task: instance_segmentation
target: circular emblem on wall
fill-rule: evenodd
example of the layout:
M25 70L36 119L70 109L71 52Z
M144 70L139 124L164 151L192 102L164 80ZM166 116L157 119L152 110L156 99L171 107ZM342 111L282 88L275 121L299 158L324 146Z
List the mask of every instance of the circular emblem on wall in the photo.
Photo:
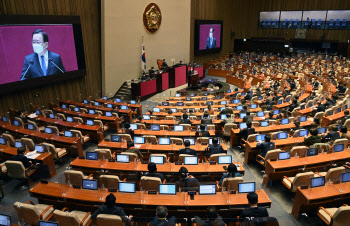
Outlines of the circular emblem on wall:
M162 17L160 9L158 5L154 3L151 3L146 6L146 7L143 14L143 20L144 26L148 32L152 33L156 32L159 28L161 24Z

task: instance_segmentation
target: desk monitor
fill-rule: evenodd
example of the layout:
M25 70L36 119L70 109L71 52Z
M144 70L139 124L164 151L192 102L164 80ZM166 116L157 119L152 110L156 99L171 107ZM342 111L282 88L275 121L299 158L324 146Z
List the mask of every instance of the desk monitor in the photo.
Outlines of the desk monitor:
M172 195L176 195L176 184L159 184L159 194Z
M107 112L104 114L108 117L112 117L113 116L112 112Z
M334 125L337 126L339 132L342 126L341 124L337 124L339 125Z
M213 101L207 101L206 104L207 106L212 105L213 105Z
M70 131L64 131L64 136L67 137L72 138L73 137L73 133Z
M100 105L99 102L95 102L94 104L95 106L99 106Z
M260 123L261 127L265 127L269 126L269 122L267 121L263 121Z
M200 126L202 125L197 125L197 130L200 130ZM207 125L205 125L205 129L203 130L207 130Z
M159 113L160 112L160 108L153 108L153 112L155 112Z
M51 119L55 119L55 115L51 113L49 115L50 120Z
M243 122L239 124L239 128L242 129L247 128L247 124L244 122Z
M221 120L223 120L227 118L227 115L222 114L221 116L220 114Z
M187 165L198 165L198 157L196 156L185 156L184 159L184 164Z
M230 89L226 91L228 92L226 93L231 93L231 89Z
M233 102L235 104L237 104L241 101L238 99L234 99Z
M318 132L318 134L323 134L327 132L327 128L325 127L320 127L322 128L317 128Z
M194 97L195 95L195 93L190 93L190 97Z
M144 120L150 120L150 115L144 115L142 116Z
M120 98L116 98L115 100L118 104L119 102L120 104L121 100Z
M346 172L348 173L343 173L342 176L342 181L343 183L348 182L350 181L350 172Z
M311 178L311 188L313 188L323 186L325 185L325 176L320 176L322 177L317 177Z
M119 182L119 192L130 193L135 193L136 191L136 185L135 183L125 182Z
M184 143L186 140L190 141L190 145L195 145L195 138L184 138Z
M131 156L124 154L117 154L117 159L116 157L117 162L125 163L129 163L130 162L130 158L129 157Z
M280 113L280 110L273 110L273 115L276 115Z
M117 135L111 135L111 142L121 142L121 136Z
M304 122L308 119L307 118L306 116L303 116L299 117L299 119L300 122Z
M98 160L98 153L96 152L86 152L86 159L89 160Z
M34 124L29 123L28 126L29 131L30 130L34 130L35 128L34 129Z
M205 113L208 109L209 108L204 108L203 110ZM202 117L203 119L203 114ZM210 114L209 117L210 119Z
M121 110L128 110L128 109L127 105L121 105Z
M6 142L4 138L2 137L0 137L0 144L5 145L6 145Z
M310 148L306 150L306 156L309 156L307 157L312 156L317 156L318 154L318 148Z
M278 158L280 160L285 160L290 159L290 152L280 152Z
M7 214L3 213L0 212L0 226L11 226L11 216Z
M107 104L107 108L113 108L113 105L111 104Z
M67 120L67 122L73 122L73 117L69 117L68 115Z
M305 104L301 105L300 106L300 110L304 110L305 108Z
M151 131L160 131L160 125L152 124L151 127Z
M190 111L194 112L196 110L193 108L187 108L187 113L190 113Z
M220 107L220 111L223 111L225 108L226 107Z
M220 104L222 105L226 105L227 103L227 101L221 101Z
M80 112L80 109L78 107L74 107L74 111L76 112Z
M242 92L241 95L244 96L247 94L244 92Z
M282 133L278 133L278 139L287 139L288 137L288 136L287 132L280 132Z
M169 102L162 102L162 106L169 106Z
M213 139L214 138L209 138L209 144L213 144L213 141L212 143ZM220 138L218 136L218 144L220 144Z
M50 134L54 133L53 132L51 128L46 127L45 129L45 133Z
M18 120L14 120L13 123L14 126L19 126L19 121Z
M82 102L85 104L89 104L89 100L86 99Z
M281 122L282 125L287 124L289 124L289 119L282 119Z
M184 127L181 125L174 125L174 131L180 131L180 132L184 131Z
M259 96L259 100L262 100L263 98L263 96Z
M130 103L131 104L135 105L136 103L136 101L135 100L131 100Z
M3 116L2 119L3 122L7 122L8 121L6 116Z
M289 102L290 100L290 98L286 98L286 102Z
M82 189L93 190L98 190L98 182L97 180L83 179L82 180Z
M240 105L236 107L236 110L242 110L244 108L242 107L244 106Z
M299 137L309 136L308 135L308 130L299 130Z
M313 103L311 101L308 105L308 107L312 107L313 105Z
M333 148L335 153L338 152L340 152L344 150L344 144L337 144L336 146L335 144Z
M15 147L18 148L23 146L24 145L20 142L22 141L15 141Z
M130 124L130 129L135 130L139 129L138 128L137 124Z
M162 156L150 156L150 162L152 162L156 164L164 164L164 157Z
M214 184L201 184L203 185L199 185L199 195L215 195L216 193L216 185Z
M329 110L331 111L328 111L328 116L332 116L333 114L333 110Z
M109 98L107 96L103 96L103 100L107 100Z
M203 93L203 96L208 96L208 93Z
M170 145L170 138L159 138L159 145Z
M261 112L257 112L257 117L264 117L264 112L262 110Z
M184 106L184 102L177 102L177 106Z
M202 99L201 97L202 101L206 101L207 99L207 97L202 97Z
M232 163L232 156L230 155L226 155L224 156L218 156L218 164L228 164Z
M37 152L38 153L44 153L45 151L43 145L35 145L35 149Z
M348 105L344 105L344 109L348 109Z
M256 142L263 141L265 141L265 134L261 135L256 135Z
M172 108L170 109L173 113L177 113L177 108Z
M181 94L180 93L176 93L175 96L176 97L181 97Z
M255 182L246 182L244 183L238 183L238 192L241 193L246 193L255 192Z
M277 104L279 105L282 104L283 101L282 100L278 100Z
M257 104L252 104L251 107L251 109L256 109L257 108Z
M192 100L191 97L186 97L185 100L187 101L191 101Z
M134 137L134 143L137 144L144 144L145 142L145 141L144 137Z
M241 119L245 117L246 115L246 113L241 113L240 116Z
M94 126L94 121L93 120L89 120L89 118L86 122L86 124L90 126Z
M62 109L67 109L67 105L66 104L62 104ZM39 113L39 114L41 114ZM40 112L40 111L39 111Z

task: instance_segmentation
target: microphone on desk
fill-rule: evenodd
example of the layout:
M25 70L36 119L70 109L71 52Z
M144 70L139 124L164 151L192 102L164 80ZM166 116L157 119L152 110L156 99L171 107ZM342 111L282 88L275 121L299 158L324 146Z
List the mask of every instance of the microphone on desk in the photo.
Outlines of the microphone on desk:
M52 58L47 59L50 61L48 62L50 62L63 73L65 72L54 63Z
M32 64L33 66L34 62L32 59L30 62L29 60L29 66L24 74L20 77L20 81L22 81L25 76L30 68Z

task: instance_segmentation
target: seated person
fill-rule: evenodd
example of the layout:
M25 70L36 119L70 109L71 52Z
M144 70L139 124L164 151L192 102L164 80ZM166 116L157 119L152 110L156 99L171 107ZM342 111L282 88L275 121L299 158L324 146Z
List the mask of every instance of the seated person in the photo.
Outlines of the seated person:
M195 136L195 138L200 137L210 137L210 135L209 131L206 131L205 129L205 125L203 124L200 125L200 130L198 131L196 131Z
M187 168L183 167L181 167L179 171L180 175L180 180L176 182L176 186L179 192L180 191L185 191L183 192L192 191L198 191L199 187L199 183L198 180L191 175L189 175Z
M331 128L331 132L330 130L325 136L322 136L322 140L326 142L330 142L328 141L332 142L337 139L340 139L340 135L338 131L338 127L336 126L332 126Z
M304 139L304 143L306 146L310 146L315 144L316 143L321 143L321 138L322 137L318 136L318 132L317 128L313 128L309 130L311 136Z
M272 111L270 111L268 115L270 116L266 119L266 121L275 120L277 119L273 117L275 116L274 115Z
M243 105L243 109L241 110L240 110L239 114L246 113L247 113L248 109L248 106L247 105Z
M225 109L224 109L218 114L223 115L224 115L228 113L233 114L233 110L230 108L228 104L226 104L225 107Z
M318 117L314 117L316 118L313 118L313 124L312 122L311 127L317 128L321 126L320 119Z
M345 138L349 140L350 142L350 132L348 132L348 130L346 126L342 126L340 130L341 134L342 132L341 138Z
M218 138L216 137L212 139L212 144L208 144L210 145L205 149L209 152L209 156L213 155L214 154L226 153L222 147L222 146L218 144Z
M155 72L153 65L150 70L149 68L148 74L150 75L148 76L153 76Z
M228 167L227 168L227 172L223 174L219 182L220 187L221 186L224 179L227 178L241 177L241 174L236 171L238 171L236 165L234 163L230 163Z
M344 116L341 120L341 123L339 124L343 124L342 125L347 121L345 120L350 119L349 111L347 110L344 111Z
M209 115L214 115L214 111L212 110L211 105L208 105L207 108L209 109L204 112L207 113Z
M132 136L130 137L134 137L134 132L131 128L130 130L130 123L126 122L124 125L124 128L123 133L128 134L129 134Z
M252 193L248 193L247 196L248 202L250 206L251 207L242 211L239 218L241 219L250 218L255 217L253 218L262 217L267 217L269 216L268 212L266 208L260 207L257 206L258 200L258 195L254 192L250 192Z
M209 225L221 226L225 226L225 222L223 221L222 217L218 215L217 211L215 206L209 206L206 211L207 220L203 220L199 217L197 216L193 217L195 218L194 222L195 220L196 225L211 226Z
M11 158L12 161L18 161L22 162L23 166L26 168L30 167L32 165L32 161L31 161L24 155L26 150L27 149L23 146L18 148L17 149L17 155L13 155Z
M127 141L127 150L124 152L133 153L137 154L138 158L138 159L142 159L143 157L143 156L139 149L136 149L134 146L134 142L130 141Z
M249 122L247 121L252 122L253 122L253 118L255 117L251 116L249 109L246 113L246 116L244 116L243 121L244 122Z
M161 179L161 181L164 181L165 178L163 174L157 172L157 168L155 163L151 162L148 165L148 172L143 173L143 176L153 177L157 177Z
M201 120L201 124L212 124L212 119L210 119L208 113L204 113L203 118Z
M265 158L266 154L269 150L271 150L275 149L275 143L273 142L271 142L271 137L270 135L266 135L265 137L265 141L263 142L259 141L259 142L256 147L256 149L261 151L260 155Z
M130 219L132 218L127 216L126 215L123 209L120 207L115 206L116 202L116 197L112 193L108 195L105 200L106 200L104 205L100 206L99 207L91 216L91 219L96 219L99 214L108 214L113 215L120 216L125 225L131 225Z
M291 129L290 128L290 133L293 137L295 131L302 129L304 128L300 126L300 121L299 120L295 120L294 123L295 127Z
M252 122L247 122L246 125L247 123L247 128L241 129L239 133L240 139L242 144L243 143L244 143L243 139L244 140L246 141L248 137L250 134L254 134L255 132L255 128L251 128L252 126Z
M183 115L183 119L178 123L181 124L190 124L191 126L192 123L190 119L188 119L188 115L186 113L184 114Z
M173 112L170 108L168 111L168 115L172 115L173 113Z
M288 111L291 112L296 108L298 107L298 101L295 99L294 99L292 104L289 106Z
M176 224L176 219L174 216L168 219L167 218L168 214L168 210L166 206L158 206L156 209L156 216L155 216L153 221L148 224L151 226L160 226L160 225L164 226L173 225L175 226Z
M318 105L315 111L317 112L315 113L321 112L325 112L326 108L325 105L324 105L319 101L317 101L317 105Z
M163 69L167 68L168 66L168 65L165 60L164 58L163 61L162 65Z
M185 147L184 149L180 149L180 153L178 154L185 154L190 155L197 156L197 154L195 150L190 148L190 144L191 145L189 140L186 140L184 143Z

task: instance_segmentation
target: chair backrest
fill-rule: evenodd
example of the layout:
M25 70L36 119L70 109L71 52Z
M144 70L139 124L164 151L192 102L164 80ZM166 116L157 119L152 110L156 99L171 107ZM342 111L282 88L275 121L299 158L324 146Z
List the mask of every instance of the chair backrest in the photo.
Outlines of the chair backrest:
M231 129L236 129L237 127L237 125L233 123L228 123L224 125L224 136L231 136Z
M324 115L324 112L317 112L314 117L315 118L319 118L320 120L321 122Z
M247 141L250 142L256 142L256 136L260 134L251 134L249 135L248 136Z
M196 143L198 143L202 145L208 145L209 143L209 137L199 137L196 139Z
M299 137L299 134L300 130L295 130L293 134L293 137Z
M175 120L175 116L167 116L166 115L165 120Z
M235 177L233 178L225 178L222 183L222 187L225 187L227 191L230 190L238 191L238 183L239 183L243 182L243 178L241 177Z
M84 143L84 139L82 134L81 131L77 130L70 130L72 133L74 138L75 137L79 137L80 138L82 143Z
M350 129L350 119L348 119L344 122L343 126L347 127L349 131Z
M109 149L95 149L95 152L99 153L98 154L98 159L111 159L112 157L111 150Z
M156 136L152 135L145 135L143 136L145 139L145 143L157 143L157 139Z
M59 133L59 129L55 126L47 126L47 127L52 129L52 134L58 135Z
M38 210L35 206L36 205L22 203L20 202L15 202L14 205L15 210L16 210L18 215L19 221L24 221L26 224L31 225L38 225L38 223L40 219L40 214Z
M184 157L189 156L193 156L191 155L185 154L181 154L180 153L179 158L178 160L183 163L184 163Z
M340 206L337 211L334 213L333 218L333 226L340 226L344 225L345 222L349 222L350 218L350 206Z
M15 145L15 140L11 134L3 133L2 135L4 139L5 137L6 142L11 146L14 147Z
M183 126L184 131L191 130L191 124L179 124Z
M8 177L18 179L26 179L26 174L24 164L23 166L22 162L18 161L7 160L5 163L5 165L7 169L7 173Z
M160 130L169 130L169 126L167 125L160 125Z
M54 159L59 159L58 152L54 145L49 143L45 143L41 144L45 147L46 150L47 148L48 152L50 152L52 154Z
M112 225L119 226L123 226L125 225L122 220L120 216L113 215L109 214L99 214L96 219L97 223L98 226L108 226Z
M73 117L73 121L77 123L84 124L84 122L82 118L80 117Z
M215 130L215 125L213 124L209 124L211 125L207 125L207 129L208 131L211 130Z
M331 149L331 146L327 143L316 143L313 145L309 147L318 148L318 153L327 152Z
M102 116L102 111L96 110L95 109L95 114L101 116Z
M118 176L112 175L101 175L98 180L99 182L99 187L101 187L103 186L108 189L117 189L119 188L119 184L120 180Z
M271 140L277 140L278 138L278 133L281 133L283 131L277 131L279 132L275 132L271 133Z
M65 181L68 185L69 182L71 185L75 185L82 186L82 179L84 178L84 174L80 171L72 170L66 170L64 173L65 177Z
M224 153L219 153L221 154L212 154L210 157L210 161L213 161L218 162L219 155L220 156L225 156L228 154Z
M306 150L309 148L305 146L296 146L292 148L290 152L291 152L291 156L294 157L295 155L300 156L306 156Z
M170 144L174 144L183 145L183 139L181 138L170 138Z
M147 129L146 128L145 124L143 123L135 123L137 124L137 128L143 130Z
M271 150L266 153L265 160L265 164L266 166L267 160L272 159L278 159L278 156L281 151L282 153L282 150L280 149L273 149L275 150Z
M59 225L63 225L78 226L80 225L80 222L78 217L76 213L73 212L75 211L69 212L67 212L59 210L56 209L53 213L54 219L59 222Z
M129 162L133 162L138 161L138 155L136 153L128 152L121 152L122 153L120 154L129 155Z
M160 178L156 177L154 177L142 176L140 182L140 189L143 191L148 191L150 190L159 191L159 184L161 184L162 183Z
M31 151L34 151L35 149L35 145L32 139L28 138L21 138L21 141L25 147Z
M66 118L64 114L60 113L56 113L56 115L58 119L66 121Z
M306 172L304 173L300 173L296 175L293 181L293 185L291 190L292 192L296 192L298 187L301 186L309 186L311 182L311 178L315 177L313 172Z
M117 135L121 137L121 140L126 141L132 141L132 138L130 134L119 134Z
M341 166L342 167L338 167L329 169L325 177L325 181L328 182L330 179L332 182L337 181L341 181L342 179L342 174L345 173L346 170L345 167Z
M276 125L277 124L277 120L269 120L269 125Z
M101 120L94 120L94 125L95 125L99 126L103 128L103 124Z

